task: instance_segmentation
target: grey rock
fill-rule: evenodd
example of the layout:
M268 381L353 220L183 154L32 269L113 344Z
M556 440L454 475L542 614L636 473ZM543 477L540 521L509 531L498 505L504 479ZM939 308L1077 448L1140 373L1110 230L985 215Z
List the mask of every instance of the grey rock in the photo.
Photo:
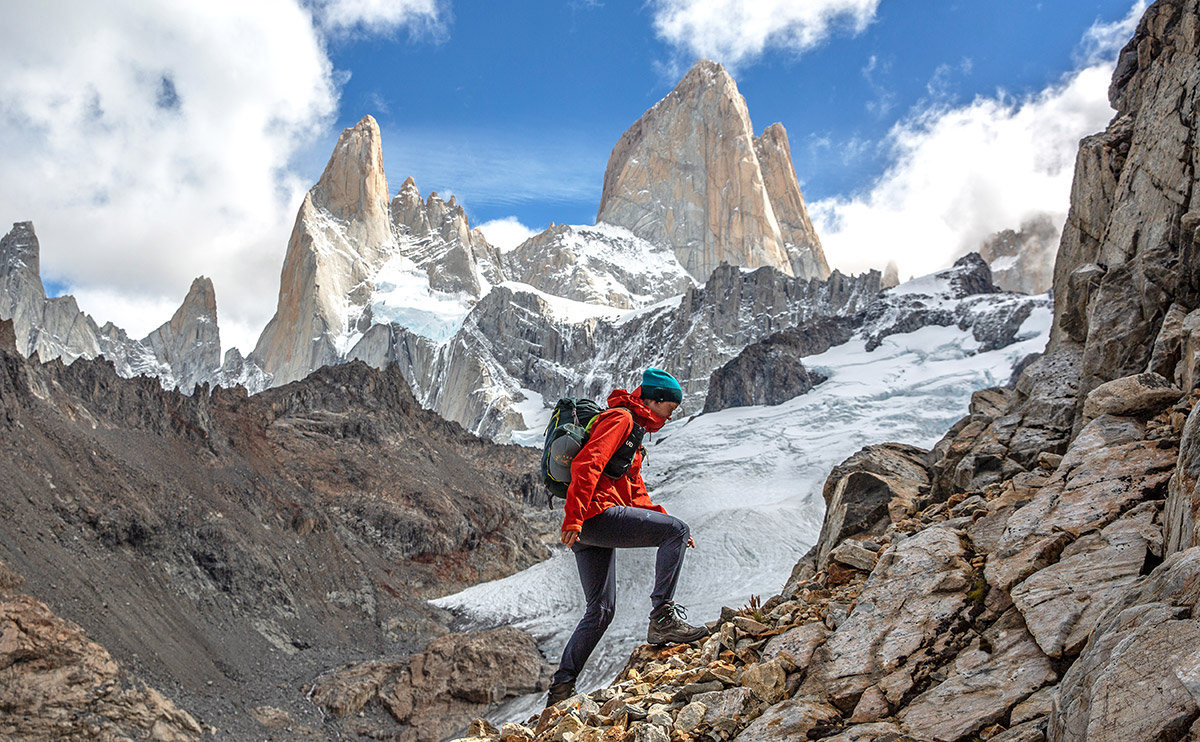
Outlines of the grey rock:
M727 719L745 713L750 707L754 700L752 691L748 688L740 687L733 687L721 691L698 694L692 698L692 702L703 704L706 709L704 720L710 722L720 719Z
M940 740L959 740L1003 718L1013 706L1040 688L1058 679L1049 659L1041 651L1025 627L1020 615L1011 609L959 653L952 664L943 671L948 675L946 679L910 702L898 717L905 729L914 736Z
M890 722L876 722L864 724L856 724L837 734L822 738L827 742L900 742L903 738L903 732L899 726Z
M1132 375L1104 383L1090 392L1085 399L1082 419L1085 423L1101 415L1108 414L1121 416L1138 415L1151 416L1177 401L1183 393L1160 374L1149 372Z
M1044 730L1046 722L1040 719L1017 724L991 738L988 742L1044 742L1045 738Z
M843 541L830 552L829 559L851 567L869 572L875 565L877 554L861 545L854 539L848 539Z
M851 708L865 689L896 670L922 648L930 644L962 615L971 602L967 595L972 583L972 573L961 532L938 524L920 531L886 550L865 584L853 611L828 640L816 650L800 693L826 698L843 709Z
M1159 374L1178 386L1182 386L1181 364L1184 335L1183 324L1187 314L1186 309L1176 303L1171 305L1163 319L1146 371ZM1195 370L1195 359L1194 355L1190 367Z
M1014 707L1010 715L1010 724L1017 725L1040 718L1049 716L1053 709L1054 699L1058 692L1058 685L1052 685L1042 688Z
M811 622L791 629L779 635L771 638L762 650L762 660L767 661L785 654L799 667L806 667L809 663L815 649L827 639L830 633L828 629L820 622Z
M1197 701L1179 675L1189 673L1200 637L1200 620L1191 617L1198 598L1196 587L1200 582L1200 549L1189 549L1172 555L1144 580L1120 594L1102 614L1087 646L1063 677L1045 737L1051 742L1085 739L1101 742L1136 739L1181 739L1200 712Z
M838 710L820 698L793 698L771 706L759 717L737 735L734 739L740 742L783 742L798 739L806 739L809 730L840 718Z
M1090 636L1100 614L1118 592L1137 580L1150 550L1161 555L1162 545L1161 527L1155 523L1160 503L1143 503L1099 532L1083 536L1065 549L1058 562L1035 573L1011 589L1012 599L1042 650L1052 658L1077 654Z

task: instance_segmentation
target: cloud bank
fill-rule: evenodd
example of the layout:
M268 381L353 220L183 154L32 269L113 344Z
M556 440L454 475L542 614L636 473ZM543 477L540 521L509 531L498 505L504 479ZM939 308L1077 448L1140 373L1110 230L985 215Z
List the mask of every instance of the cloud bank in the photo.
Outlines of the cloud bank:
M483 233L488 242L502 251L509 251L540 232L524 225L514 216L500 218L481 223L478 227Z
M810 203L810 211L832 267L851 273L883 268L892 258L898 262L902 279L939 270L1001 229L1016 229L1029 217L1045 212L1060 226L1065 220L1079 139L1103 129L1113 114L1106 97L1117 50L1132 34L1145 5L1139 2L1122 22L1092 27L1081 44L1081 67L1038 94L1016 100L1002 92L957 108L935 106L895 124L886 139L893 164L864 194L826 199Z
M324 45L326 28L388 29L438 19L433 3L339 0L305 8L296 0L259 0L255 2L153 3L130 0L83 4L46 0L12 5L0 27L0 156L6 165L0 173L0 220L34 221L42 246L43 275L78 296L81 308L102 323L109 319L140 337L170 317L196 276L209 275L216 288L224 344L249 351L274 309L279 268L299 199L311 183L299 181L288 162L329 130L338 104L338 84Z
M803 3L792 0L653 0L652 5L655 30L659 37L693 57L706 57L732 67L754 60L770 48L798 53L814 48L838 31L861 32L874 18L880 0L807 0Z

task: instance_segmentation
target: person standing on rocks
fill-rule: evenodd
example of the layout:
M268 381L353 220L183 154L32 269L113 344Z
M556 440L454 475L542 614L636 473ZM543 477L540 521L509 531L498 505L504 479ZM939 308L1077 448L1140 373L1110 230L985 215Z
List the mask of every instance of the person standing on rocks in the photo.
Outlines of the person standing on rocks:
M695 547L688 525L650 500L640 471L644 451L639 448L626 474L615 479L602 474L607 463L639 427L651 433L662 428L682 402L683 394L679 382L667 372L650 367L643 373L641 385L632 392L616 388L608 398L609 408L595 419L590 435L572 463L570 484L566 496L561 542L574 552L586 603L585 613L568 641L549 690L548 706L574 695L575 680L613 618L616 594L615 554L617 548L658 547L647 641L652 644L689 643L707 636L707 629L685 623L685 610L672 601L687 547Z

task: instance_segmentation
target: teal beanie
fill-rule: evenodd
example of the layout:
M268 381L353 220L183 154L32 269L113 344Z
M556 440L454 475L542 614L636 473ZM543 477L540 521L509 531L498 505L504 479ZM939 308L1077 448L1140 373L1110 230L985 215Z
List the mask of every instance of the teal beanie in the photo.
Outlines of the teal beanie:
M657 368L650 367L644 371L641 384L641 396L642 400L659 401L669 401L677 403L683 403L683 392L680 384L672 375L667 372Z

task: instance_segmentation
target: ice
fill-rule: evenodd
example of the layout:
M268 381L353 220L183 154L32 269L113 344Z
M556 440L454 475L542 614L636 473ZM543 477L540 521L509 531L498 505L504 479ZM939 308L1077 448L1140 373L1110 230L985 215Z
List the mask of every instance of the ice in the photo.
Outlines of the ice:
M443 342L453 337L460 327L474 302L472 297L464 293L451 294L431 288L427 274L410 259L398 253L385 263L375 278L375 289L372 299L371 310L375 322L395 323L436 342Z
M538 295L545 301L553 313L554 318L559 321L573 324L581 322L591 318L601 318L609 320L617 320L629 311L607 306L582 302L553 295L539 290L528 284L512 281L507 281L499 285L511 290L515 293L530 293Z
M1007 382L1015 362L1045 347L1050 324L1050 309L1037 308L1021 328L1019 343L982 354L971 334L954 327L926 327L911 333L889 336L871 353L860 338L804 360L806 366L830 377L809 393L779 405L736 408L674 422L649 439L645 474L654 500L689 523L698 546L687 557L676 595L694 624L717 619L721 606L741 607L755 594L765 599L779 591L795 563L818 538L824 507L821 490L831 468L864 446L891 440L929 449L967 409L972 392ZM548 658L555 663L584 607L571 554L560 550L549 560L508 578L476 586L433 602L459 614L468 630L510 624L531 632ZM615 619L577 683L582 691L609 683L645 635L654 552L649 549L623 550L618 556L618 600ZM496 721L521 719L537 709L542 699L535 695L517 700L493 714Z

